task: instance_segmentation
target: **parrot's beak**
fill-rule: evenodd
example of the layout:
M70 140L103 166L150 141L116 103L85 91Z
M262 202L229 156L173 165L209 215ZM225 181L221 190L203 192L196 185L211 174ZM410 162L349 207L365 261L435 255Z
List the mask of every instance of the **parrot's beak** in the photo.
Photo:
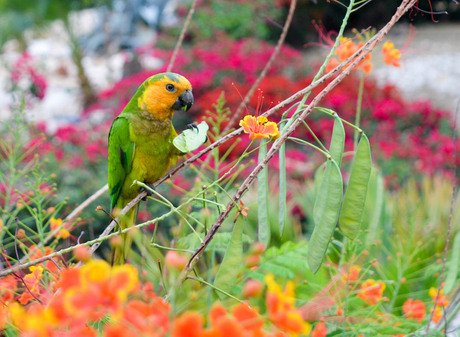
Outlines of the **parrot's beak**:
M187 111L190 109L194 102L194 98L192 93L191 90L186 90L178 97L173 106L174 111L184 110L182 111Z

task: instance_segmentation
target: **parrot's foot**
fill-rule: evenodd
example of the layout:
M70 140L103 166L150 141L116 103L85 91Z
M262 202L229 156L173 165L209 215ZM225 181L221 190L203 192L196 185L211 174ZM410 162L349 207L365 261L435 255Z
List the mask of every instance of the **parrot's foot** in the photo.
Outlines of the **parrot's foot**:
M193 123L191 123L187 125L186 129L191 129L196 131L197 134L199 131L197 124Z
M147 194L147 196L141 199L144 201L148 198L146 197L152 196L153 194L153 192L148 189L144 187L141 187L140 192L144 192L144 190ZM145 185L147 185L150 189L155 190L155 188L153 184L145 183Z

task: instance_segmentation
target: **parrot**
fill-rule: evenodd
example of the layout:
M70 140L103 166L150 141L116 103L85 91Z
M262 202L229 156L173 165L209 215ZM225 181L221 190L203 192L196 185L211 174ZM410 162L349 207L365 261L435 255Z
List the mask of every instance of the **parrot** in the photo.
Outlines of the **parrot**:
M175 165L179 157L185 154L173 145L174 138L178 136L172 123L172 118L175 111L188 111L194 103L191 83L184 76L174 73L168 72L154 75L146 79L122 111L113 121L109 132L108 143L108 183L110 196L112 217L116 217L116 210L120 211L141 192L141 187L132 183L136 180L142 182L149 186L163 176L171 166ZM131 238L124 232L120 245L114 245L112 255L112 264L124 264L131 245ZM135 225L137 214L138 204L127 212L118 222L119 228L124 229ZM196 124L190 124L186 128L194 128Z

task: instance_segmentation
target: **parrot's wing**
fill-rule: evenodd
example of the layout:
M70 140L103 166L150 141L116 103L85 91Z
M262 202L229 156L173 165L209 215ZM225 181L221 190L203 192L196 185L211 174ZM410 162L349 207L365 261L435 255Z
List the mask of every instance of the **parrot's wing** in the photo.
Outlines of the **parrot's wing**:
M119 116L114 120L109 133L109 152L108 179L109 189L111 200L111 208L113 209L115 206L119 196L126 177L131 170L134 153L134 143L131 141L129 120L125 117Z

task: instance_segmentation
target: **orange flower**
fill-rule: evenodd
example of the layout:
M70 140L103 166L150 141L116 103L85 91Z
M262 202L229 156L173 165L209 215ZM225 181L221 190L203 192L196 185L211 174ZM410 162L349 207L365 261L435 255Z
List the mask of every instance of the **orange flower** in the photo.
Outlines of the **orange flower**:
M268 287L266 298L266 303L270 320L279 328L292 336L296 336L299 334L308 334L311 329L311 325L303 320L300 312L295 309L295 295L294 290L295 286L292 281L288 281L283 292L281 286L276 283L272 274L268 274L265 278L265 281Z
M17 282L16 278L12 275L10 275L2 279L0 279L0 302L5 302L10 301L14 298L14 293L17 289Z
M232 314L241 325L245 331L260 332L262 334L261 330L264 324L264 323L260 316L255 309L251 308L247 303L240 303L232 308Z
M43 268L39 266L30 266L31 273L27 274L23 279L27 286L28 290L24 290L22 294L18 297L18 301L22 304L26 304L35 297L39 297L42 288L40 284L40 281L43 274Z
M379 281L376 281L372 279L368 279L362 283L361 287L361 291L358 293L358 297L359 297L363 300L370 305L374 305L379 301L381 300L383 296L383 292L386 286L383 282Z
M424 318L426 314L426 308L424 303L420 300L418 300L408 299L403 305L403 312L408 319L413 319L419 321L417 322L421 322Z
M243 127L244 132L248 134L251 140L258 139L273 137L279 137L279 132L277 124L273 122L269 122L267 118L263 116L256 117L251 115L246 115L242 121L241 119L239 125Z
M74 257L79 261L84 262L88 262L91 258L92 255L88 246L79 246L74 249L73 252Z
M50 219L50 227L52 231L53 231L60 228L60 229L55 235L55 236L58 240L60 238L65 239L69 237L70 235L69 231L68 230L64 228L62 219L55 219L54 217Z
M33 246L30 246L29 251L35 251L34 253L30 255L30 260L35 260L51 254L52 252L53 254L53 250L51 247L47 246L43 248L40 248L35 245L31 245ZM45 269L49 270L52 273L56 273L60 270L59 269L54 262L50 261L45 261L45 262L38 264L37 265L37 266L41 266Z
M434 309L433 320L435 323L438 323L442 317L443 316L443 312L440 306L436 306ZM433 310L433 308L430 313L431 314Z
M353 282L357 280L358 279L361 268L357 266L353 266L351 267L350 268L349 273L345 273L341 278L343 282L347 282L347 278L348 280L348 282Z
M383 46L382 49L382 53L383 59L386 64L391 65L395 67L400 67L401 65L399 61L401 57L401 51L395 48L394 49L394 44L390 41L386 41Z
M324 322L321 322L317 324L312 332L311 337L326 337L327 335L327 330L326 326Z
M209 319L212 325L220 318L227 315L228 313L227 309L224 307L219 303L218 303L214 305L213 306L210 311L209 315Z
M8 307L3 305L0 305L0 331L2 331L7 321L8 313Z
M443 295L443 291L441 288L439 295L437 303L437 305L443 307L447 307L449 303L449 301L446 296ZM435 289L437 288L431 287L429 291L429 296L432 298L433 302L436 300L437 292L439 290Z
M331 57L326 67L326 72L328 73L337 67L340 63L335 57Z
M158 297L150 303L145 303L138 300L133 300L127 303L124 308L123 318L108 330L105 331L107 336L117 336L118 331L122 330L126 333L118 336L132 336L136 330L136 335L155 336L165 336L169 329L169 321L170 305Z
M336 58L331 58L326 68L327 73L328 72L335 68L340 63L346 60L350 57L361 48L365 44L361 41L358 45L349 38L341 37L340 42L335 51L335 55L338 57L338 61ZM370 53L356 66L355 70L359 70L359 69L363 70L364 74L368 74L372 71L373 66L371 62L372 58L372 54Z
M174 321L174 325L172 329L171 337L199 337L203 329L203 320L202 316L197 313L191 312L187 312L182 315Z
M439 322L443 315L443 307L444 309L449 305L449 301L446 296L443 295L443 291L441 288L438 298L437 304L435 308L431 310L430 315L434 309L433 320L436 324L437 323ZM431 287L429 291L429 295L432 299L434 303L435 302L438 290L437 288Z

